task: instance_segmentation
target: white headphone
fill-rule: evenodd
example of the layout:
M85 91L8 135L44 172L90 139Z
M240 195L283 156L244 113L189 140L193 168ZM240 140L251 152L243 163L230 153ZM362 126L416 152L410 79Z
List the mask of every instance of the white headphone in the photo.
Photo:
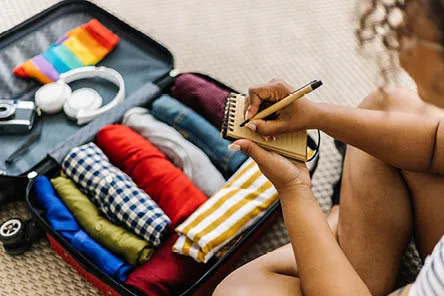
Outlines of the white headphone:
M89 67L77 68L61 74L58 81L46 84L39 88L35 94L35 103L44 113L51 114L59 112L63 109L65 114L72 119L76 120L79 125L85 124L113 108L124 100L125 94L125 90L124 81L120 73L113 69L104 67L87 66ZM99 77L111 82L119 87L117 94L111 102L102 107L102 98L98 92L90 88L83 88L73 91L67 84L74 81L87 78L94 78Z

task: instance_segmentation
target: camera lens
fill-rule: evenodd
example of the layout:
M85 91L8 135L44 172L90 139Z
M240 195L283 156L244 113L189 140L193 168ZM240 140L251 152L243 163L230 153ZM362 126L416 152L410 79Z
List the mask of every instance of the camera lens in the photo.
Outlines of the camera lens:
M15 106L12 104L8 102L1 102L0 100L0 119L6 119L8 118L15 113Z

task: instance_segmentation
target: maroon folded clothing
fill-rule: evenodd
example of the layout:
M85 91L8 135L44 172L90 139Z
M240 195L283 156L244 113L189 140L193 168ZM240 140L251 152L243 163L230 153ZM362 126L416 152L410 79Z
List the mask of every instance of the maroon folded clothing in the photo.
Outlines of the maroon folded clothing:
M176 79L172 89L172 96L191 108L208 120L216 127L220 130L224 116L224 109L225 101L230 92L222 89L214 84L198 76L191 74L182 74Z
M178 237L175 232L160 248L155 251L149 261L142 265L135 268L129 275L125 283L134 287L150 296L155 296L178 295L185 290L200 277L206 271L206 265L195 261L190 257L185 256L173 253L172 248Z

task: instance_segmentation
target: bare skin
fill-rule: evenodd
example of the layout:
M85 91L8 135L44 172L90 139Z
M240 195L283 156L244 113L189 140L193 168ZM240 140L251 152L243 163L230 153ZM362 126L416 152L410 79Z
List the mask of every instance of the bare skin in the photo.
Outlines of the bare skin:
M343 174L340 211L329 216L330 222L333 217L338 217L337 232L332 232L323 216L314 201L306 171L301 167L291 168L285 159L274 153L266 152L246 139L233 142L232 149L241 150L256 160L262 171L276 187L281 199L284 218L290 237L291 244L265 255L234 272L223 281L215 291L216 295L386 295L392 291L402 255L412 235L423 258L432 252L434 246L444 234L444 195L444 109L444 79L436 79L444 74L444 62L439 42L440 34L427 16L427 0L407 5L407 21L417 39L402 39L399 56L401 64L417 83L418 93L402 89L390 88L372 93L356 108L317 103L302 99L282 110L276 120L269 121L257 120L250 122L249 128L265 136L277 136L281 133L309 128L317 128L348 144ZM283 81L276 80L249 90L247 115L248 119L255 114L262 100L271 99L280 100L294 89ZM408 287L390 295L408 295ZM438 44L433 47L422 45L421 39Z
M412 233L413 225L413 216L408 183L403 179L402 171L387 165L359 149L349 146L346 157L341 194L341 211L336 209L328 216L329 226L335 226L334 218L340 216L337 237L342 249L373 295L385 295L392 290L401 258ZM226 278L221 287L248 288L248 292L260 295L268 295L273 292L277 295L297 295L301 294L299 273L290 244L253 261L239 269ZM385 90L391 96L387 97L376 91L363 101L359 108L416 113L430 116L439 116L443 111L429 104L423 103L413 92L397 89ZM430 253L444 231L421 222L425 235L424 244L429 246L424 256ZM442 219L444 215L431 216L424 210L423 221L432 218L431 225L437 225L435 219ZM237 294L230 290L221 292L218 288L215 295L246 295L247 291ZM436 195L417 198L420 203L427 205ZM424 183L412 177L411 183L423 187ZM405 172L407 174L426 177L437 175ZM428 233L434 231L434 240ZM440 188L431 188L435 193Z
M444 214L436 212L444 206L444 198L439 194L444 188L444 177L439 175L427 173L420 173L397 169L356 148L349 146L346 155L341 192L341 209L338 236L338 240L348 258L374 295L384 295L393 289L394 284L402 255L413 232L422 258L431 253L434 247L444 233L444 228L438 220L444 218ZM412 93L407 93L402 90L394 89L390 91L390 97L369 98L362 103L360 107L385 111L413 113L433 117L444 117L444 111L423 102ZM362 256L362 249L368 250L366 256Z
M251 287L255 287L254 293L259 296L262 295L302 295L300 284L299 273L291 244L288 244L256 259L241 267L230 275L224 280L230 283L223 287L220 286L216 291L216 295L249 295ZM336 236L338 227L339 207L337 206L332 208L328 216L327 221L332 232ZM239 286L246 287L245 291L239 291Z

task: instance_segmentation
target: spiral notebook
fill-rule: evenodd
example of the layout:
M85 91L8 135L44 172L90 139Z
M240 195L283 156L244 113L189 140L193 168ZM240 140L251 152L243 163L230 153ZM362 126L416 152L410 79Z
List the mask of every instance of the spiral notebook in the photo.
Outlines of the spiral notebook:
M223 124L221 130L221 136L226 139L233 141L239 139L248 139L254 142L263 148L270 151L274 151L291 160L307 162L307 130L288 133L278 135L275 140L271 140L267 141L259 134L250 130L250 129L245 126L240 128L240 124L245 120L244 105L245 107L245 95L237 94L232 93L227 99L225 105L225 111Z

